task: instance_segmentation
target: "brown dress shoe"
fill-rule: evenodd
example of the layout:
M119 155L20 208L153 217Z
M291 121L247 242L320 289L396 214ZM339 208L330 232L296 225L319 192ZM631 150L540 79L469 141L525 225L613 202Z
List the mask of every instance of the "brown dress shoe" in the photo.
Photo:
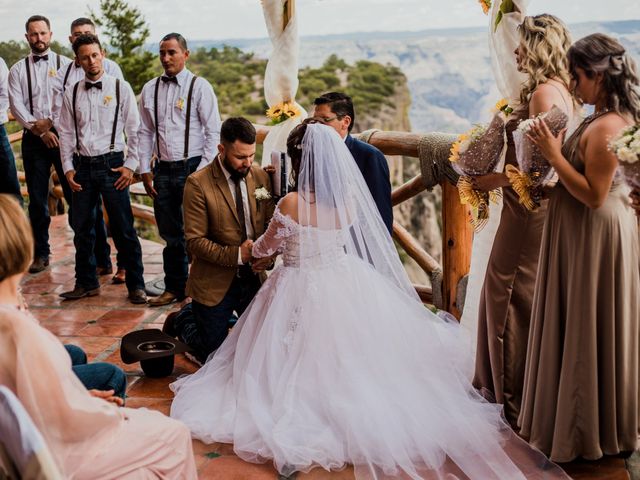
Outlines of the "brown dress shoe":
M65 299L70 300L81 299L79 298L94 296L98 295L100 292L100 287L94 288L87 288L80 286L75 286L74 290L65 292L60 294L59 296Z
M118 268L116 274L113 276L112 281L113 284L124 284L126 279L126 273L125 269L121 268Z
M49 258L47 257L37 257L30 266L28 270L29 273L33 274L41 272L45 270L49 265Z
M179 299L175 294L165 291L160 295L149 299L147 303L151 306L160 306L167 305Z
M112 266L102 267L98 266L97 268L96 266L96 274L99 276L109 275L113 273L113 269Z
M136 304L143 304L147 303L147 296L144 290L142 289L134 289L136 290L129 291L128 298L131 303Z

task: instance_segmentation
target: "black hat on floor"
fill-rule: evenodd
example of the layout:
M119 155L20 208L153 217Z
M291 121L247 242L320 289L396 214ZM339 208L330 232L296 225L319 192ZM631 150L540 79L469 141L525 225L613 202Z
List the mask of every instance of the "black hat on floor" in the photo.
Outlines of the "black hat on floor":
M164 377L171 375L174 365L174 355L178 353L182 353L190 350L189 346L182 342L164 333L158 329L145 329L131 332L127 334L122 338L120 351L122 361L126 364L130 364L139 361L142 369L146 376L155 378Z

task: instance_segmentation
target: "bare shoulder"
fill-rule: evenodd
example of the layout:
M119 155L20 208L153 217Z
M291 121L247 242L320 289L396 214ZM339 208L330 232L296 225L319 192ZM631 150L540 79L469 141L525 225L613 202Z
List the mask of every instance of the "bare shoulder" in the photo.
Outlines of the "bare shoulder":
M280 200L278 204L278 208L283 215L287 215L293 218L297 218L298 208L298 192L290 192Z
M606 141L607 142L615 136L624 128L631 124L630 121L616 112L609 112L594 120L585 132L585 136L592 138L598 138Z
M554 82L553 84L549 83L540 84L531 95L530 104L530 112L532 116L534 116L542 112L546 112L552 109L554 105L563 110L566 102L562 94L566 92L566 96L569 97L569 93L565 86L558 82Z

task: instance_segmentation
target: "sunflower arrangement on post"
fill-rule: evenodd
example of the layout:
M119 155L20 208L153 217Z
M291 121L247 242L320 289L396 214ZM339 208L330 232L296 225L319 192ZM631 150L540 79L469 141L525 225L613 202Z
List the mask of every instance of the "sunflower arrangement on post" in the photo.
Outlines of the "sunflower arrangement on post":
M271 152L286 152L286 140L291 130L307 116L306 111L294 100L298 87L298 59L299 43L295 10L295 0L262 0L263 11L270 39L273 45L273 50L266 67L264 83L265 99L269 107L266 113L273 126L264 141L262 162L263 166L271 164Z

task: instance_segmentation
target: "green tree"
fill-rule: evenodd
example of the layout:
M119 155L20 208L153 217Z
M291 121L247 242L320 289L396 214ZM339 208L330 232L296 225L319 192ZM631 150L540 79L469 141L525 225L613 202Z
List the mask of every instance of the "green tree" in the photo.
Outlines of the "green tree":
M30 52L29 45L24 41L19 41L12 40L0 42L0 57L4 59L9 68L18 61L27 56ZM69 48L62 46L58 41L52 41L50 48L55 52L73 59L73 53Z
M111 48L110 58L119 64L125 78L131 85L135 93L139 93L145 83L156 75L154 54L144 49L145 42L151 33L141 12L138 8L132 7L124 0L100 0L100 7L101 14L97 15L91 10L90 15L96 25L102 27Z

